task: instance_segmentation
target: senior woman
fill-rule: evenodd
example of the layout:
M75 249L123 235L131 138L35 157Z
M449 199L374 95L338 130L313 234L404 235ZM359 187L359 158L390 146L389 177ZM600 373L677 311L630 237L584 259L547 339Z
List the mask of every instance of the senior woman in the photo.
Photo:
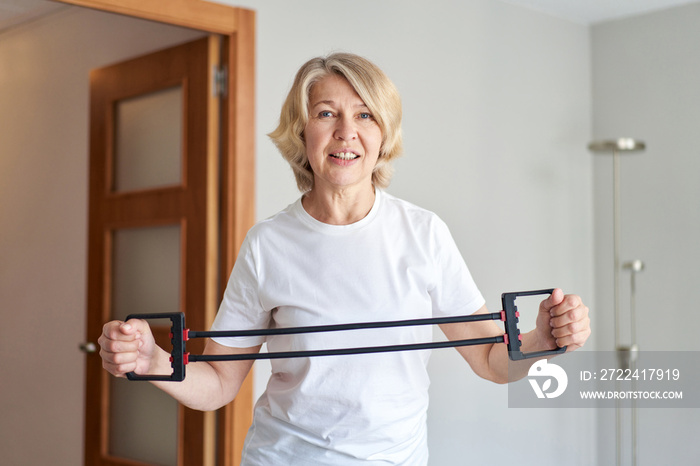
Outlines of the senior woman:
M302 195L294 204L250 229L241 249L212 329L216 330L306 326L338 323L398 320L489 312L445 224L436 215L383 192L391 177L391 161L401 154L401 102L396 88L379 68L360 56L339 53L310 60L301 67L282 109L279 126L270 136L292 168ZM337 357L274 359L268 387L256 405L253 424L247 436L242 462L246 465L426 465L428 459L426 425L428 399L427 350ZM398 344L429 341L432 333L428 327L405 327L392 329L264 337L221 338L207 342L205 354L257 353L265 341L270 351L281 351ZM104 368L118 377L132 370L140 374L169 372L168 354L155 345L146 321L106 323L100 342ZM535 330L523 335L524 352L566 346L571 350L581 347L590 334L588 310L578 297L558 290L541 303ZM214 410L233 400L253 362L198 362L189 365L187 379L180 384L162 383L158 385L191 409ZM460 353L479 376L500 383L510 381L506 345L494 344L459 348ZM443 325L442 330L451 340L495 336L504 333L492 320L476 323Z

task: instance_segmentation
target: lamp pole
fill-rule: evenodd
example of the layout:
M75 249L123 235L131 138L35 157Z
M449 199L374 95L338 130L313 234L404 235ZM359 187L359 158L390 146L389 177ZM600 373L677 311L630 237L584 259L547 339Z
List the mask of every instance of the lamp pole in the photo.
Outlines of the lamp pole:
M613 169L613 285L614 311L614 345L618 359L618 363L622 369L630 369L635 365L638 348L636 342L636 316L634 295L635 291L635 274L643 269L643 263L638 260L626 263L621 268L620 257L621 232L620 197L620 157L621 153L639 152L645 149L645 143L629 138L622 138L615 140L594 141L587 146L592 152L612 155ZM632 271L632 292L630 317L631 341L628 347L622 344L620 273L623 267ZM616 407L616 465L621 466L622 460L622 413L618 401ZM631 440L632 466L637 466L637 415L635 402L632 406L631 421L632 427Z

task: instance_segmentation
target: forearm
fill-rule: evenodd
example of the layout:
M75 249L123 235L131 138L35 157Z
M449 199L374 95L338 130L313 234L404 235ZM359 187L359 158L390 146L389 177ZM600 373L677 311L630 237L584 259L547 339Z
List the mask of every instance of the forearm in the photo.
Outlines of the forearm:
M530 360L511 361L508 356L507 345L503 344L493 344L490 349L488 355L488 379L498 383L507 383L519 380L526 376L530 367L534 361ZM522 352L530 352L548 350L545 345L538 341L535 331L522 334L521 347Z
M218 375L212 366L207 362L194 362L186 365L186 378L180 382L153 381L153 384L174 398L180 403L190 408L203 411L215 410L226 404L224 400ZM166 360L168 365L161 363L155 364L150 373L155 374L171 373L170 362ZM166 358L168 354L163 352ZM163 358L159 356L159 361Z
M582 346L590 334L590 321L587 308L576 295L564 295L560 289L556 289L549 297L541 303L536 322L536 329L521 335L521 349L523 353L546 351L565 346L569 352ZM533 361L524 360L518 361L509 361L507 345L500 343L459 347L458 350L478 376L499 383L506 383L518 380L526 376ZM469 323L447 324L439 326L450 341L502 336L504 330L490 320ZM474 314L484 314L489 313L485 305Z
M186 378L180 382L153 381L153 384L174 398L180 403L189 408L204 411L210 411L215 410L231 402L237 394L254 361L209 362L201 361L189 363L186 367ZM169 358L170 354L160 349L149 372L155 374L171 373L171 368ZM235 349L234 353L251 353L259 351L259 347ZM211 341L207 346L205 353L222 353L212 349Z

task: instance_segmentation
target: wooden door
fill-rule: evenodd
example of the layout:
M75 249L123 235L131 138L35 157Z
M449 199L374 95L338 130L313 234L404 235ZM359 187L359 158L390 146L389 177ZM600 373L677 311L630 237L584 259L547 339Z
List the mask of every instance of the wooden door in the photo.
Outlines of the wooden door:
M93 71L90 77L90 166L88 280L88 339L95 342L105 322L138 312L185 312L188 327L196 329L209 327L219 301L219 150L226 135L219 134L220 108L213 74L220 64L222 38L210 37ZM208 465L215 463L216 426L214 414L197 412L184 408L146 382L131 382L109 376L101 367L100 357L88 358L86 392L86 465L133 465L137 464ZM167 340L167 326L155 324L155 337ZM202 351L194 343L191 351Z

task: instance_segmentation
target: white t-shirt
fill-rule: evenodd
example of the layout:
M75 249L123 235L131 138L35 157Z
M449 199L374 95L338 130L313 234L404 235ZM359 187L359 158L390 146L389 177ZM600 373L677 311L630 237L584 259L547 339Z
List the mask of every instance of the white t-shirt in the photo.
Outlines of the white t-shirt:
M471 314L485 304L447 228L436 215L376 189L375 203L367 216L354 224L339 226L321 223L305 212L300 199L276 215L255 225L245 238L212 330L307 326L375 321L385 321ZM256 405L253 423L246 440L243 455L243 465L385 465L424 466L428 459L426 425L429 379L426 371L430 350L271 360L272 373L266 390ZM266 342L270 352L390 345L432 341L431 326L408 327L262 337L216 338L217 343L237 347L248 347Z

